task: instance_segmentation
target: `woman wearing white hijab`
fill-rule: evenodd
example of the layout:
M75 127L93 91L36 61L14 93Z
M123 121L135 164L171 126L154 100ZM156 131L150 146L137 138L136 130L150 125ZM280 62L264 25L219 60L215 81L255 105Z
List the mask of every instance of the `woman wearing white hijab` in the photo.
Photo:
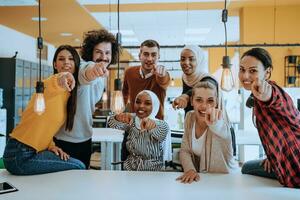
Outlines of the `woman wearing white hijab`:
M163 158L164 148L166 137L169 131L169 128L167 123L161 120L155 118L156 115L159 109L160 104L157 96L152 92L152 91L144 90L137 94L134 104L135 113L122 113L112 117L109 119L108 123L110 127L118 129L125 130L128 134L126 145L129 154L127 158L124 162L123 166L125 170L144 171L157 171L162 169L164 165Z
M176 108L185 108L185 113L193 109L189 101L186 101L186 98L188 98L188 93L193 87L196 84L205 76L208 74L204 72L208 69L205 62L205 58L203 50L197 46L193 45L186 45L181 52L180 63L183 73L182 77L183 87L182 95L176 98L173 103L173 107Z

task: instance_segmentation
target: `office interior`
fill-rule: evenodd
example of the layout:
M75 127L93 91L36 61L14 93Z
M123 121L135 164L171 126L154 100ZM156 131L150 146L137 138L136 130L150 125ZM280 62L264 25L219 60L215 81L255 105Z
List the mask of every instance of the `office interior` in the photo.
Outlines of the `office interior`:
M225 32L222 20L222 11L224 7L224 0L120 0L120 13L119 20L122 37L122 52L119 64L113 65L109 68L109 76L106 80L106 86L107 100L102 98L96 105L97 109L94 115L94 127L106 127L106 121L110 113L111 95L114 89L114 81L119 71L122 80L125 69L139 65L139 46L145 39L155 39L161 46L159 64L164 65L170 74L171 80L165 101L165 119L172 130L173 162L180 164L178 157L184 121L184 110L173 110L171 102L182 93L182 72L179 61L182 47L189 44L198 45L204 50L207 67L206 72L213 74L220 82L222 71L222 58L225 53ZM296 107L300 110L300 39L299 35L300 0L227 0L228 17L227 26L228 53L231 61L231 69L234 80L234 88L229 92L223 91L227 110L235 131L238 151L235 159L242 165L246 161L264 157L264 152L255 127L252 121L252 110L246 107L245 103L250 94L240 86L238 78L239 62L240 57L244 52L253 47L262 47L269 51L272 57L274 67L271 78L291 96ZM35 90L36 76L31 75L38 73L39 54L36 42L39 33L38 20L38 0L0 0L0 62L1 82L11 82L9 88L23 88L17 99L7 99L7 91L0 84L0 158L2 157L8 135L21 119L22 113ZM84 33L90 30L104 28L114 34L118 33L117 0L41 0L41 34L44 40L44 44L42 52L42 78L46 78L53 73L52 64L52 58L57 47L62 44L68 44L80 49ZM95 143L95 152L92 156L91 170L101 170L100 162L104 160L99 150L99 143ZM17 67L7 65L2 59L12 59L22 62L24 69L23 74L14 76L12 68ZM300 192L296 191L289 198L293 199ZM111 199L122 199L122 196L112 196ZM273 188L279 194L285 194L285 190L277 191ZM263 191L256 199L263 199ZM168 171L177 171L176 166ZM61 199L69 199L66 195ZM54 176L59 179L59 174Z

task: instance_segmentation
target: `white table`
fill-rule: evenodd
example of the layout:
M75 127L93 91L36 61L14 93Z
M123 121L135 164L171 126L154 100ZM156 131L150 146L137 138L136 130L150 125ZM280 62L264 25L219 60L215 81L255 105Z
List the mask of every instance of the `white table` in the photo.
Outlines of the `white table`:
M121 167L119 166L113 166L112 167L111 162L115 162L120 161L120 158L121 144L123 140L124 135L124 131L110 128L93 128L93 131L92 142L101 142L101 169L104 170L118 169Z
M215 200L299 200L300 194L300 189L291 189L283 187L275 180L247 175L235 174L200 174L201 181L191 184L183 184L174 180L182 173L172 172L140 172L89 170L76 170L32 176L14 176L9 174L4 170L0 171L0 182L7 181L20 190L17 192L0 195L0 199L7 200L38 200L43 199L48 200L80 200L84 199L125 200L163 200L167 199L174 200L195 200L193 199Z
M262 144L257 131L238 130L235 132L236 140L236 144L238 147L238 158L239 162L243 163L244 162L244 158L245 150L244 151L245 145L257 145L259 148L259 158L263 158L264 154L264 152Z

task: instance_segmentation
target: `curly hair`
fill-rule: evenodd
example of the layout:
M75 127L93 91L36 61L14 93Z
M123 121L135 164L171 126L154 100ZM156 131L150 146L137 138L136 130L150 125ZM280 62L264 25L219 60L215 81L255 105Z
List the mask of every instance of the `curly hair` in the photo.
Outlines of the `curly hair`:
M93 59L93 51L95 46L100 43L104 42L108 42L112 44L112 57L111 64L116 64L117 62L118 57L120 48L118 43L114 35L106 30L105 29L102 29L98 30L91 30L84 34L84 38L81 50L81 56L83 60L88 61L92 61Z

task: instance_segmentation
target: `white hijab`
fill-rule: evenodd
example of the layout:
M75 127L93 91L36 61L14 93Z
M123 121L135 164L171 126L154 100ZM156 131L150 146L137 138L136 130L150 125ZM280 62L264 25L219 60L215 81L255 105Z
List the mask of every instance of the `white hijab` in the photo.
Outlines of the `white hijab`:
M149 119L156 120L155 116L156 116L159 110L160 104L160 102L156 94L149 90L144 90L140 92L139 92L136 97L135 102L137 98L140 94L147 93L149 95L152 102L152 109L151 113L148 117ZM141 120L137 115L135 118L135 124L136 128L141 129L140 127L141 121Z
M189 50L193 52L195 56L197 64L195 71L190 75L187 75L183 73L183 77L182 75L183 80L188 86L192 87L201 80L201 79L205 73L206 68L204 51L199 47L195 45L187 45L182 49L181 53L185 50Z

